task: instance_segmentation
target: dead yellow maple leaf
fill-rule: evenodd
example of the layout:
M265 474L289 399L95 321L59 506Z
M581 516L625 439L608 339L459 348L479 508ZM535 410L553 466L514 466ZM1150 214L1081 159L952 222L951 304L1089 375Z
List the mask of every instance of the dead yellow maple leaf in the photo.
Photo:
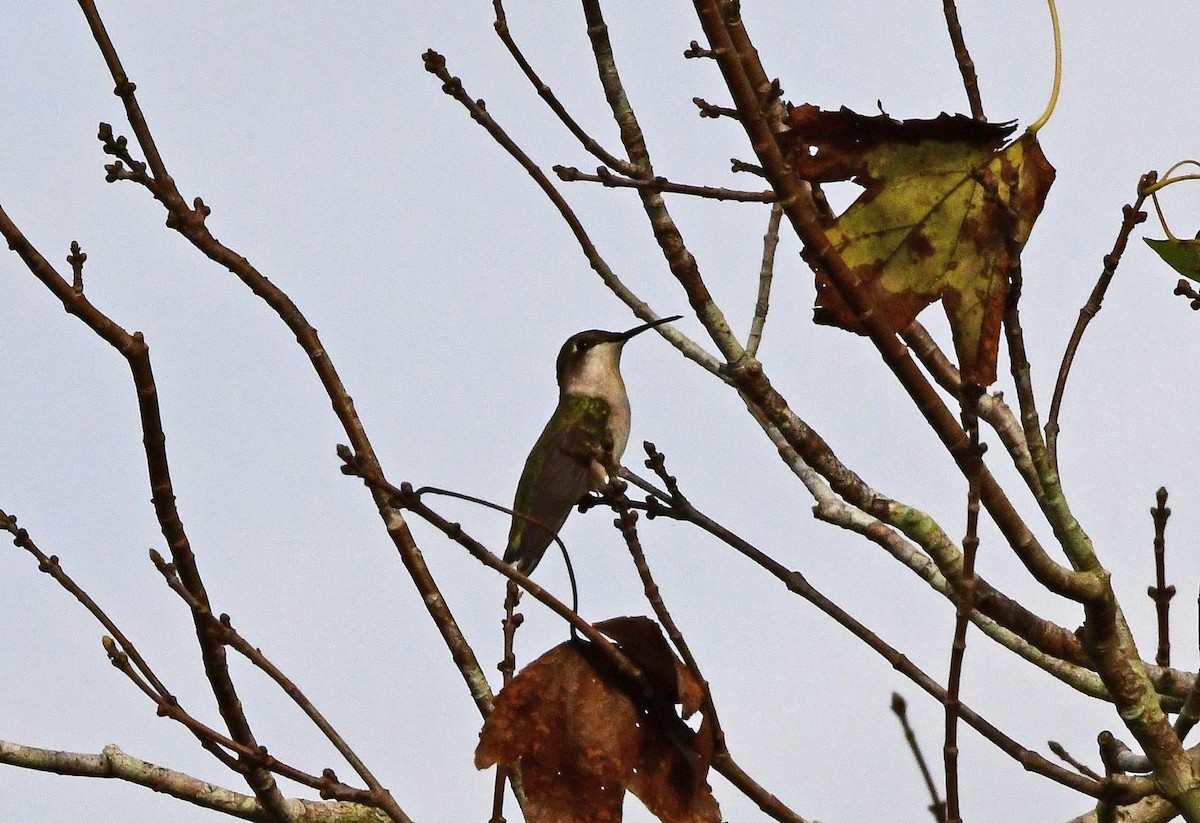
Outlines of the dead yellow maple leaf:
M555 647L521 671L496 697L494 710L483 726L474 760L478 769L498 763L517 765L521 771L526 797L524 813L528 823L615 823L621 820L625 791L633 792L664 823L720 823L720 811L706 780L712 752L712 735L706 723L695 733L675 714L674 704L682 703L685 717L699 708L704 691L670 649L656 624L648 618L627 617L596 623L642 671L655 690L652 699L641 695L593 645L575 639Z
M857 299L893 333L902 330L929 304L940 299L948 317L964 383L984 388L995 380L1000 330L1012 275L1055 175L1031 132L1004 146L1014 125L982 123L963 116L941 115L935 119L897 121L885 115L867 117L844 108L835 112L806 105L791 108L789 140L794 141L794 163L801 177L816 182L851 180L865 189L844 213L827 219L826 235L855 277ZM809 257L818 281L814 320L864 334L863 324L830 279Z

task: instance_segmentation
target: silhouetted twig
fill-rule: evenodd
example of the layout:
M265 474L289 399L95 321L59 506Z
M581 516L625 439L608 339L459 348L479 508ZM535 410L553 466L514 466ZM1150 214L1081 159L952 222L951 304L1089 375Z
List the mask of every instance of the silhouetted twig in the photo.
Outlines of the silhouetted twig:
M443 56L431 49L422 54L426 70L443 81L442 90L461 104L475 121L486 130L491 137L522 166L556 208L572 233L589 263L607 287L641 319L650 320L658 315L620 280L599 252L576 214L544 172L511 138L487 111L484 101L471 98L466 92L460 79L450 74ZM719 373L719 361L678 331L662 329L661 333L687 357L714 374Z
M1190 308L1193 310L1200 310L1200 294L1187 280L1179 279L1175 288L1173 294L1186 297L1190 302Z
M944 823L946 811L945 803L940 796L925 758L907 716L907 704L904 698L895 691L892 696L891 705L892 710L901 724L906 741L917 764L931 798L929 809L933 815L936 823Z
M306 715L366 784L369 790L369 799L360 801L383 810L398 823L412 823L387 789L383 786L357 754L297 685L276 666L256 647L251 644L234 628L228 615L214 616L206 606L195 599L180 579L174 564L167 563L159 553L151 550L151 558L156 568L172 590L184 600L198 620L206 622L213 633L222 643L236 651L271 678Z
M644 593L661 625L690 672L704 692L704 704L703 711L712 727L714 754L728 754L725 737L714 703L709 682L704 676L689 646L662 599L660 590L654 580L637 533L637 515L625 493L627 485L620 477L621 468L610 454L606 466L609 476L609 484L602 490L607 501L619 515L614 523L624 538L642 582Z
M945 713L944 756L946 787L946 800L944 816L947 823L960 823L961 817L958 772L958 756L957 729L959 713L961 682L966 646L966 635L974 605L976 581L975 566L978 547L979 489L983 450L980 440L977 409L978 400L983 393L982 387L964 384L961 391L962 419L974 458L974 465L968 472L967 527L963 542L962 580L956 596L956 615L946 692Z
M700 117L715 119L722 117L727 117L731 119L738 120L742 119L736 108L724 107L712 104L699 97L694 97L693 102L699 110Z
M639 477L638 487L650 490L653 496L687 520L726 543L783 582L790 591L807 600L886 660L897 670L940 702L947 700L947 692L939 683L851 615L813 587L799 571L791 570L751 543L704 514L682 495L659 490ZM964 704L960 704L959 716L991 743L1030 770L1091 796L1099 796L1110 790L1053 763L1041 755L1020 745ZM661 455L652 444L647 443L648 462L660 477L667 477L664 465L659 462ZM672 477L669 486L676 483ZM625 469L625 476L632 475Z
M1035 496L1044 494L1032 457L1029 446L1020 423L1011 409L1004 401L1002 391L981 395L978 402L978 411L980 418L986 421L996 433L1016 468ZM961 396L962 382L958 369L946 356L929 333L919 321L915 320L901 332L901 336L912 352L939 385L953 396Z
M1055 385L1045 429L1046 448L1053 465L1057 466L1057 441L1060 429L1059 417L1068 376L1083 335L1092 318L1100 311L1104 297L1122 257L1133 229L1148 217L1142 209L1146 196L1142 191L1157 180L1157 172L1149 172L1140 178L1138 186L1138 195L1133 205L1127 204L1122 208L1123 219L1112 248L1104 257L1102 271L1086 303L1080 310L1079 315L1063 355Z
M745 350L749 356L756 357L760 344L769 308L769 299L774 275L775 255L779 240L779 229L783 212L782 207L776 202L771 209L767 229L763 239L763 251L759 275L759 286L752 320Z
M770 203L775 201L775 194L771 191L748 191L717 187L692 185L672 182L661 176L656 176L651 179L639 179L617 176L604 167L598 167L595 174L584 173L575 167L556 165L551 168L563 182L574 182L579 181L600 183L606 187L635 188L692 196L721 201Z
M57 556L44 554L25 530L19 527L15 517L0 510L0 528L14 535L14 544L28 552L38 560L39 570L49 575L84 606L109 634L103 638L104 649L111 663L141 691L156 704L158 714L180 723L194 735L203 747L236 773L245 773L248 767L269 769L323 793L323 797L372 806L380 806L369 792L307 773L281 762L267 754L263 747L249 747L216 731L193 716L182 707L177 699L158 678L134 645L100 606L63 569ZM176 577L173 588L185 598L193 609L204 608ZM407 821L406 817L391 817L397 821ZM162 558L158 557L155 563L162 563Z
M1061 744L1053 740L1049 740L1048 746L1054 754L1069 764L1082 774L1097 780L1103 779L1099 774L1084 764L1073 757Z
M626 176L632 175L635 171L628 162L617 157L608 152L577 123L557 98L549 85L544 82L531 66L518 46L509 29L505 12L501 0L493 0L495 18L494 29L522 71L546 104L584 148L608 166Z
M125 358L130 367L143 435L143 446L156 518L183 580L196 599L207 604L207 595L176 502L165 445L165 436L148 346L140 333L129 333L91 303L81 290L76 290L28 241L0 207L0 231L31 273L73 314ZM195 628L207 677L232 737L250 751L258 748L229 673L224 649L198 621ZM267 770L259 769L247 775L248 784L273 819L286 821L285 799ZM88 0L80 0L105 55L117 59L93 5ZM117 63L113 75L118 78L117 91L131 97L132 87Z
M83 266L87 258L87 254L82 251L79 243L73 240L70 245L70 253L66 260L71 267L73 275L72 282L72 289L78 294L82 294L84 289L83 274Z
M1156 505L1151 511L1155 532L1153 544L1155 567L1155 585L1148 588L1147 593L1154 602L1157 620L1158 638L1156 657L1156 664L1165 667L1170 666L1170 635L1169 616L1170 602L1176 592L1175 586L1166 584L1165 567L1165 530L1171 511L1166 505L1168 493L1165 487L1160 487L1156 494Z
M762 166L742 161L737 158L730 158L731 173L748 173L756 176L766 178L766 173Z
M977 120L982 121L986 120L982 105L974 63L965 43L954 0L943 0L944 14L946 18L948 31L953 47L955 56L969 103L972 116Z

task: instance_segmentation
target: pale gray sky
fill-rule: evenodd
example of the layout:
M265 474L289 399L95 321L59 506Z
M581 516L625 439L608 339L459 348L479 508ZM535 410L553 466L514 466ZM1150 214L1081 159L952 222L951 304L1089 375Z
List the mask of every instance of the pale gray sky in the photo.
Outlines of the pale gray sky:
M595 167L534 95L491 30L491 4L207 2L156 4L105 2L100 6L168 164L185 195L205 198L213 231L288 291L323 335L392 479L449 486L507 503L528 449L554 404L553 358L564 338L583 327L627 328L634 319L599 283L542 194L421 67L420 52L432 46L538 162ZM90 299L151 345L179 504L215 605L302 685L418 821L486 819L493 777L471 766L480 720L361 486L339 475L334 445L345 440L303 355L283 326L236 281L163 226L163 211L138 187L104 184L97 121L129 133L98 52L75 3L8 4L0 18L0 203L48 258L61 265L73 238L83 243ZM723 546L687 529L654 521L642 533L665 595L712 684L734 755L755 777L808 818L926 820L924 791L887 703L900 690L931 759L939 760L941 708L840 628ZM186 612L145 558L162 541L149 502L131 384L123 361L75 320L10 256L1 257L0 503L106 607L192 711L214 720ZM1153 657L1149 507L1159 484L1172 489L1170 574L1177 586L1175 662L1196 667L1193 597L1200 571L1194 417L1197 317L1170 291L1176 278L1135 238L1076 364L1063 418L1062 473L1076 512L1110 568L1146 657ZM1059 176L1024 257L1026 330L1043 412L1062 348L1142 172L1196 154L1195 54L1200 18L1192 2L1063 4L1063 98L1041 141ZM651 334L626 351L635 444L654 439L695 503L788 563L938 678L944 678L954 610L873 546L811 520L810 501L733 396ZM83 752L114 742L131 754L239 789L243 788L107 664L93 620L16 549L0 550L0 738ZM812 282L792 236L784 238L762 356L776 386L872 486L934 513L954 537L963 533L964 482L865 339L811 324ZM938 2L743 3L750 34L791 101L921 118L966 107ZM686 182L747 186L728 172L728 158L752 155L736 123L697 119L692 97L726 103L715 65L679 56L701 33L689 4L625 4L606 10L618 59L660 173ZM1117 717L972 634L962 698L1031 749L1053 737L1095 766L1094 737ZM1031 123L1045 107L1053 71L1047 10L1041 0L960 4L989 117ZM218 817L129 785L42 775L0 768L0 819L210 822ZM671 206L712 290L743 337L751 314L766 207L672 201ZM509 2L510 26L546 80L598 139L616 148L576 5ZM662 314L688 311L630 193L576 183L565 188L612 267ZM970 821L1065 820L1089 804L1022 769L963 728L964 815ZM567 524L588 618L648 611L609 515L597 511ZM498 660L502 582L419 522L413 529L454 611L483 660ZM350 773L286 698L248 666L234 662L248 713L269 750L304 767ZM1066 627L1080 623L1079 609L1037 591L986 525L979 567L992 581ZM562 637L561 625L530 602L518 652L525 662ZM508 521L462 504L437 505L498 549ZM1165 195L1180 236L1200 225L1200 197L1181 186ZM753 820L760 814L714 775L726 819ZM561 563L551 557L537 571L544 584L563 591ZM942 331L939 306L922 316Z

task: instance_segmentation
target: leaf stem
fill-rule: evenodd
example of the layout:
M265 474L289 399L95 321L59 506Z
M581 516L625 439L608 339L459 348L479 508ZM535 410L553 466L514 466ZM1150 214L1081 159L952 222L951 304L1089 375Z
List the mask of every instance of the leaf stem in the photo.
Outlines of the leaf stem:
M1180 240L1171 232L1157 196L1158 191L1173 183L1192 180L1200 180L1200 174L1190 174L1173 177L1171 176L1174 171L1183 166L1192 165L1200 168L1200 163L1194 160L1186 159L1178 162L1171 166L1159 180L1139 188L1139 193L1142 197L1150 196L1162 229L1169 239L1173 241Z
M1047 0L1049 8L1053 33L1055 66L1052 92L1046 108L1042 115L1028 129L1029 134L1036 134L1049 120L1056 106L1061 86L1062 66L1062 49L1060 25L1056 7L1055 0Z

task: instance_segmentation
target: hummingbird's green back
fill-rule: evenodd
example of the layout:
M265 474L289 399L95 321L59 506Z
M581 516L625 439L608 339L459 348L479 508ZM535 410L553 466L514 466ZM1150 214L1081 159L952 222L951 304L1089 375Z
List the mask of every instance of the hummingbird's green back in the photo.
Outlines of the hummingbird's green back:
M513 508L518 515L513 518L504 559L528 575L533 570L573 509L593 484L592 450L604 444L610 412L609 404L601 398L571 394L561 396L559 404L528 457L516 492Z

